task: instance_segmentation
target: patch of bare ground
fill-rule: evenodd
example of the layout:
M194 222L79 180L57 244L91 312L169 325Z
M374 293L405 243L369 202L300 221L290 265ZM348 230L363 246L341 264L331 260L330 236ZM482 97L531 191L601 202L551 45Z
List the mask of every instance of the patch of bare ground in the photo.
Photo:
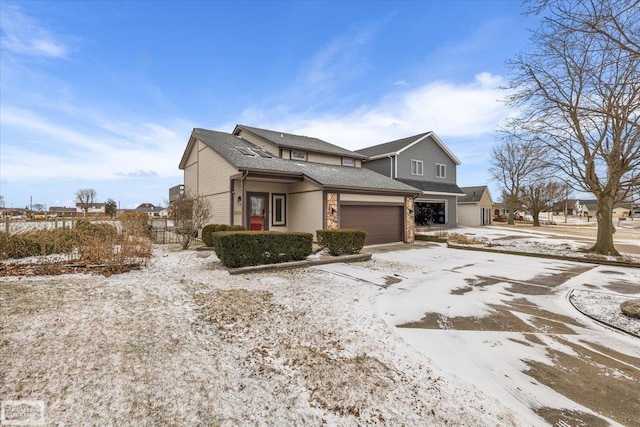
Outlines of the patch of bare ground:
M618 293L627 294L640 294L640 283L630 281L626 280L617 280L604 287L608 289Z
M528 333L537 332L560 334L575 334L574 330L566 324L580 326L580 324L572 318L541 309L525 299L518 299L503 305L491 304L487 305L494 311L483 316L460 316L450 317L437 313L427 313L420 321L407 323L397 326L401 328L444 329L474 331L492 331ZM515 315L514 312L530 315L526 321Z
M574 410L545 407L540 407L533 409L537 414L548 422L549 425L556 426L587 427L609 427L610 423L606 420L593 414Z
M114 264L114 265L79 263L76 261L69 261L67 262L46 262L24 263L4 263L0 264L0 277L5 276L19 276L23 277L34 276L53 276L67 274L77 274L81 273L98 274L105 276L109 276L113 274L119 274L140 269L141 263Z
M640 395L637 388L640 383L640 359L636 359L634 366L624 363L615 358L561 338L555 337L557 341L571 349L574 354L569 354L559 350L548 348L546 353L552 362L551 364L528 360L524 362L529 366L525 372L539 382L557 391L578 403L623 425L629 426L640 425ZM564 419L567 415L567 410L545 410L540 414L551 423L557 423L559 419L568 422L574 417L587 425L606 425L591 416L585 419L585 414L572 414L568 412L568 419Z
M444 329L456 330L477 331L529 332L536 332L535 328L525 322L505 308L493 306L494 312L483 316L460 316L450 317L437 313L426 313L424 317L419 321L402 324L396 327L400 328Z

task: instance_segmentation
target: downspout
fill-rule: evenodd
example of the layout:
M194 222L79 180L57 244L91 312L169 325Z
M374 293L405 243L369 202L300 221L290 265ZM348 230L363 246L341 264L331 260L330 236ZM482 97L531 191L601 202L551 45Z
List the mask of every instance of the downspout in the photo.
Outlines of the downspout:
M395 178L399 177L398 176L397 172L398 168L397 165L398 161L398 157L397 152L395 156L394 155L395 160L394 177Z
M244 209L246 198L245 178L247 177L249 172L247 171L246 170L241 178L241 192L242 196L241 205L241 224L246 228L247 224L245 224L245 209Z

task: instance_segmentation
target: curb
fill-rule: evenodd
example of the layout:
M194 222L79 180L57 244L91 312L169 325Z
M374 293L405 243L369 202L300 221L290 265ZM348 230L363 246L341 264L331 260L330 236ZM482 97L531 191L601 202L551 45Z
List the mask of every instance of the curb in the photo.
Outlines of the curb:
M270 264L227 269L230 275L234 275L284 269L298 268L335 263L368 261L372 258L372 254L352 254L350 255L344 255L333 257L328 257L316 259L289 262L274 264Z
M545 254L532 252L525 252L502 250L497 250L486 248L458 245L447 242L447 248L475 251L495 253L542 258L575 262L613 266L636 268L640 268L640 263L633 263L617 261L592 259L566 256L560 255Z
M583 311L576 306L571 299L571 297L575 289L571 289L567 296L567 298L573 308L577 311L583 315L600 324L615 330L631 336L636 338L640 338L640 335L635 334L617 326L611 324L598 319L591 315Z

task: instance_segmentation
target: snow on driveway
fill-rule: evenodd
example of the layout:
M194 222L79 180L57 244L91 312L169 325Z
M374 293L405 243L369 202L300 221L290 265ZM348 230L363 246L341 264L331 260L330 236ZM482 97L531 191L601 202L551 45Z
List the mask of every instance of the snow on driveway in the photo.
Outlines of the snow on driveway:
M472 384L509 406L531 425L640 425L640 395L637 386L640 381L640 340L611 330L580 314L567 300L570 289L597 290L640 296L638 269L604 266L519 256L449 249L443 246L431 245L426 248L375 254L370 266L375 269L400 274L408 279L383 291L377 301L378 310L399 335L446 373Z

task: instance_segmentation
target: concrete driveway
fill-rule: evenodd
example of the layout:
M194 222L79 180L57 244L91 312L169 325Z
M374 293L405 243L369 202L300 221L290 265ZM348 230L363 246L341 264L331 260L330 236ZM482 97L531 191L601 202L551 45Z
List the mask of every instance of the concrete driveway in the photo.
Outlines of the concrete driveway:
M359 265L384 276L403 279L382 289L376 305L386 321L411 345L431 359L434 366L447 375L455 375L497 398L523 416L533 425L577 426L640 425L640 339L611 329L579 313L569 302L568 295L572 289L640 297L640 269L614 267L537 258L451 249L436 244L411 247L406 250L378 251L371 262ZM354 271L355 277L362 277L362 272Z

